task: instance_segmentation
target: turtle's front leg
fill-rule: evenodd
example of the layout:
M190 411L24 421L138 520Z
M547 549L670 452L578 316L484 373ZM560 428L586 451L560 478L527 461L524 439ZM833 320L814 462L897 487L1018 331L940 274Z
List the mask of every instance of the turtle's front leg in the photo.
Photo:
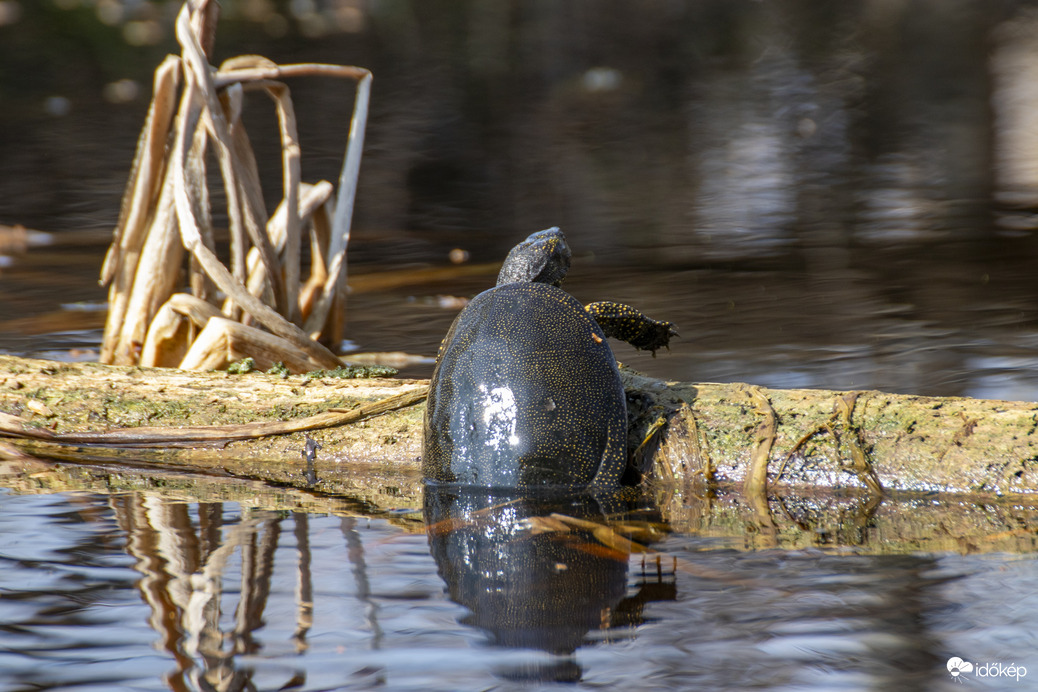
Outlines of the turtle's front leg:
M656 321L646 316L640 311L628 305L609 301L589 303L585 308L591 317L595 319L606 336L622 340L641 350L650 350L655 357L655 350L664 347L669 348L669 338L679 335L672 322Z

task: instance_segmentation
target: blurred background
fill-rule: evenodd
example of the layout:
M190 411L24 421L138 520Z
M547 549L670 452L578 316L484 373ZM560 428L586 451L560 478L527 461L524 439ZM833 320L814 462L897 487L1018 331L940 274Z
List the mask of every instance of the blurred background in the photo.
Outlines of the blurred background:
M654 359L617 343L618 359L661 378L698 381L747 381L773 387L873 388L905 393L1038 400L1038 2L960 0L768 1L709 0L464 2L449 0L223 0L213 63L249 52L279 61L359 64L375 74L350 257L355 289L348 311L349 348L432 355L463 299L493 285L493 273L408 279L411 269L451 266L450 252L472 264L497 261L531 231L559 224L568 235L575 262L565 287L582 301L619 300L676 323L683 337ZM151 73L165 54L180 52L172 34L177 0L0 0L0 224L41 231L0 235L0 352L64 358L96 358L105 296L96 281L151 94ZM290 83L300 122L304 181L337 180L353 101L353 85L307 78ZM281 186L274 113L260 98L245 114L272 200ZM403 370L405 375L428 376L429 362Z

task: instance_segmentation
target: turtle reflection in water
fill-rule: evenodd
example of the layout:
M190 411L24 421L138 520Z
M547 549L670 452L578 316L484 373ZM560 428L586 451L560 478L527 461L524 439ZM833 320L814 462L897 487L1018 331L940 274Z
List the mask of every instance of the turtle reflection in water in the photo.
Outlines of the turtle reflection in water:
M670 561L661 565L646 547L665 535L656 510L647 505L618 499L614 493L604 498L581 493L559 498L505 493L472 487L434 486L426 487L424 511L431 554L451 598L469 611L459 621L480 630L495 647L547 651L549 657L502 658L495 672L502 677L530 681L578 681L584 672L572 654L587 643L631 637L642 620L646 603L676 598L675 572ZM649 564L629 575L629 551L633 545Z
M676 331L671 323L652 320L631 307L607 301L584 306L558 286L570 267L570 251L561 230L553 228L533 234L511 250L500 272L496 286L476 296L458 316L441 345L428 396L423 452L423 473L428 482L526 490L565 489L609 490L619 485L627 464L626 441L628 421L624 392L615 359L605 339L609 335L651 352L668 345Z

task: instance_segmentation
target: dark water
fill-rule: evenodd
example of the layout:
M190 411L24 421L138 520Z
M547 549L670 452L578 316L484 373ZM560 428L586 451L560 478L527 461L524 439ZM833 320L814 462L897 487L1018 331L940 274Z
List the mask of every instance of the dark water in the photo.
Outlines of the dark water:
M581 300L620 299L678 324L682 334L671 353L655 359L620 346L617 357L656 376L685 380L746 381L777 387L873 388L907 393L1038 399L1038 216L1038 146L1031 116L1038 104L1032 71L1038 56L1038 7L1029 2L651 2L263 2L225 2L214 61L253 51L283 62L321 61L369 66L376 76L350 259L353 276L446 265L450 248L464 248L473 262L501 261L508 248L531 231L559 224L577 254L567 287ZM0 350L47 354L97 346L99 318L61 305L105 299L95 281L146 105L151 69L174 45L170 26L178 2L12 1L0 26L0 222L60 233L57 247L1 250L12 266L0 267ZM435 296L471 296L493 282L491 275L429 282L412 279L353 294L348 336L360 350L432 354L457 308L441 309ZM353 88L310 78L292 84L301 131L304 180L337 179ZM281 183L271 109L261 98L246 111L271 200ZM405 374L428 375L428 364Z
M655 542L651 555L625 555L586 535L534 531L523 519L539 508L504 504L491 515L443 503L430 509L428 537L411 516L393 520L266 510L227 503L177 501L154 493L23 495L4 493L0 498L0 690L374 689L417 690L543 689L959 690L945 663L954 655L977 665L961 678L975 689L1032 689L1038 670L1038 637L1032 624L1038 613L1038 564L1033 555L863 554L841 549L745 552L722 540L678 534ZM603 521L603 507L567 505L562 514ZM1000 675L978 675L986 663L998 663ZM446 528L444 515L467 520Z

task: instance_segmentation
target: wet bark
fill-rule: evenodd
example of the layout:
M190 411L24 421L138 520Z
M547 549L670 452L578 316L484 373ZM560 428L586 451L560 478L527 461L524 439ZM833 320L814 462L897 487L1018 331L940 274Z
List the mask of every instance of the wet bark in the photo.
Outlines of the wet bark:
M388 379L340 380L250 373L246 375L65 363L0 356L0 458L21 452L54 459L243 477L325 492L348 493L373 483L405 498L417 493L423 407L419 403L425 381ZM752 496L780 487L858 488L873 494L883 490L967 492L984 497L1038 492L1038 403L820 390L769 390L749 385L666 382L624 371L632 418L631 443L650 480L699 495L711 480L722 485L744 483ZM311 452L313 474L308 474L307 448Z

